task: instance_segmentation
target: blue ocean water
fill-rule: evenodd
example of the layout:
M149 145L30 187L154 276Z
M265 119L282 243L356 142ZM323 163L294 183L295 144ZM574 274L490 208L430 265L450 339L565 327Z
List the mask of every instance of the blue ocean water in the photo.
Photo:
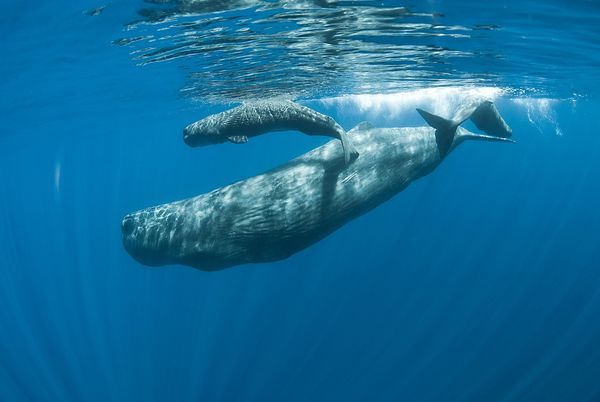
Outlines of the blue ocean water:
M472 1L431 1L410 6L399 2L347 1L162 1L56 2L0 2L0 122L0 401L600 401L600 211L599 105L600 7L596 1L548 1L486 4ZM241 147L232 144L194 149L183 144L181 130L186 124L245 100L267 97L293 98L335 118L346 130L367 119L377 126L423 126L415 106L445 115L474 94L492 98L513 131L516 144L471 142L461 145L436 170L390 200L311 247L283 261L205 272L182 266L151 268L138 264L122 248L120 226L123 215L145 207L193 196L272 168L328 140L289 132L255 138Z

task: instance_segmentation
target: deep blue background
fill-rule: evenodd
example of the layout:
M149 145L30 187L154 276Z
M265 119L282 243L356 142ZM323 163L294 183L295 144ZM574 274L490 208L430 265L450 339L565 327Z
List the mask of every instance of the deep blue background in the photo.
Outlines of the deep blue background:
M184 79L172 65L137 68L121 48L108 46L107 38L118 37L123 19L109 13L100 25L94 18L79 18L80 10L57 10L25 1L18 7L1 6L2 49L0 115L0 393L1 401L341 401L505 401L600 401L600 235L600 171L597 97L593 93L574 102L562 99L550 104L563 136L554 135L555 123L545 122L540 132L528 119L526 107L507 98L497 104L514 131L518 144L468 143L460 146L435 172L410 186L406 191L314 246L285 261L208 273L185 267L146 268L133 261L121 247L120 220L124 214L147 206L195 195L271 168L325 141L289 133L258 138L245 145L190 149L181 142L182 126L217 109L179 98L178 89ZM347 129L365 117L357 111L321 107ZM395 116L394 125L422 125L414 111Z

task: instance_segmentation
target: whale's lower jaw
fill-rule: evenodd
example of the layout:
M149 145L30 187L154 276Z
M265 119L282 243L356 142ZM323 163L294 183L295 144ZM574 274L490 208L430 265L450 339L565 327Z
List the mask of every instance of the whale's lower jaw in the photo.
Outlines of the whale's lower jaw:
M167 247L163 247L145 242L140 242L123 235L123 244L125 249L137 262L150 267L156 267L168 265L183 265L206 271L216 271L240 265L267 263L284 260L318 242L354 218L368 211L355 211L346 220L334 223L324 220L318 229L300 236L291 236L284 234L279 235L275 229L271 235L251 234L245 238L232 241L229 239L218 244L207 245L203 243L195 245L173 242ZM208 237L215 237L213 233L208 233ZM200 229L199 234L203 233Z
M141 264L154 267L166 265L184 265L207 271L215 271L239 265L274 262L285 259L319 241L356 216L367 211L358 209L346 210L343 215L335 214L322 215L315 210L297 215L293 223L286 224L285 219L268 219L276 213L272 209L268 210L259 204L254 207L250 201L243 214L234 217L234 212L243 209L240 205L229 207L217 204L210 193L190 199L153 207L127 215L122 222L122 239L125 250L137 261ZM198 221L192 218L197 210L205 210L210 217ZM218 227L229 226L229 231L221 231ZM223 188L224 195L227 199L227 188Z
M203 244L195 245L186 245L184 241L180 243L174 242L165 247L146 242L142 242L123 234L123 244L126 251L138 262L146 266L155 267L167 265L185 265L205 271L216 271L235 266L247 264L267 263L286 259L325 237L338 227L333 227L327 231L297 238L279 238L275 235L266 237L256 236L252 239L243 239L233 242L222 242L219 247L207 247Z
M317 242L353 219L365 213L400 192L414 180L432 171L441 161L435 140L434 130L428 127L413 128L373 129L351 133L352 139L361 155L351 165L345 165L340 140L334 140L271 171L192 198L145 209L131 214L123 219L122 230L124 248L140 263L151 266L182 264L208 271L218 270L238 265L271 262L285 259Z

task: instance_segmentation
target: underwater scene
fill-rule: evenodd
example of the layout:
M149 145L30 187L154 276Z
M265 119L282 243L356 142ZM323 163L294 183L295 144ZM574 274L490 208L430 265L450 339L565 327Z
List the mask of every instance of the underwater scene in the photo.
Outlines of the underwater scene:
M358 0L171 0L4 1L0 3L0 309L0 401L465 401L600 401L600 2L594 0L494 2L433 0L413 2Z

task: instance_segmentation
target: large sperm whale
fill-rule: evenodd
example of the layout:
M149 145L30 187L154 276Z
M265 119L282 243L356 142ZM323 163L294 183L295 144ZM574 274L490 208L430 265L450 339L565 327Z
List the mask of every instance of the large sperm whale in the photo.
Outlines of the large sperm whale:
M372 209L407 187L412 181L433 171L443 160L448 153L465 140L510 141L511 130L490 104L482 105L482 109L474 108L469 116L462 115L462 119L476 116L475 124L480 127L493 126L499 130L493 135L474 134L459 126L461 120L450 120L418 110L430 126L401 128L375 128L366 123L360 124L348 133L361 156L350 165L345 164L341 150L336 141L331 141L273 170L192 198L145 209L125 216L122 222L122 240L127 251L140 262L147 265L184 264L204 270L217 270L241 264L266 262L284 259L318 241L348 222Z
M349 141L343 128L332 118L307 107L288 101L258 101L247 103L223 112L211 115L187 126L184 130L184 141L189 145L194 147L222 143L228 141L235 143L246 143L249 137L257 136L267 132L278 131L296 130L309 135L319 135L332 137L340 140L344 150L344 157L347 164L358 157L358 153Z

